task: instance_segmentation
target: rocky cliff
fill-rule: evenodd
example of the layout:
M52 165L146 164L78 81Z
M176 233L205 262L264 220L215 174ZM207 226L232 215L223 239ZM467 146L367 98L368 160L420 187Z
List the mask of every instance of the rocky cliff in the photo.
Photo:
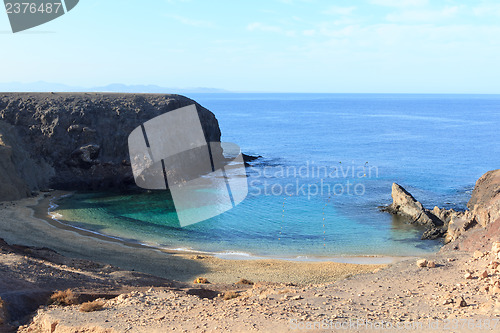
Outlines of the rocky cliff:
M134 184L129 160L127 138L131 131L146 121L166 112L195 103L192 99L177 95L139 94L72 93L0 93L0 200L13 200L28 196L31 192L51 188L71 190L77 189L120 188ZM219 142L221 134L217 120L213 113L197 104L198 113L207 142Z
M473 214L478 224L485 227L500 218L500 169L486 172L478 181L477 181L470 200L467 205L469 209Z
M428 230L422 236L423 239L433 239L441 237L445 237L445 242L448 243L456 240L470 229L476 228L485 228L489 227L494 223L500 223L500 168L486 173L477 181L470 200L467 205L468 209L461 212L453 210L441 209L436 206L431 210L427 209L400 185L394 183L392 187L392 193L393 203L381 210L406 217L410 223L414 223L427 226Z

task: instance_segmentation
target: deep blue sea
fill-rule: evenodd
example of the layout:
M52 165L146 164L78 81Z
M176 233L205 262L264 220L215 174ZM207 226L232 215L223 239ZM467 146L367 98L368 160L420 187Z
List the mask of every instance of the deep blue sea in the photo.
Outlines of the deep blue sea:
M68 223L97 232L129 240L171 249L188 249L219 253L292 258L349 256L356 255L417 255L437 250L440 242L419 240L423 230L379 211L379 206L391 203L391 186L394 181L401 184L428 208L439 207L464 209L476 180L486 171L500 168L500 95L421 95L399 94L195 94L188 96L213 112L219 121L223 141L237 143L246 154L263 156L248 169L249 196L242 203L226 213L181 229L168 191L124 195L113 193L79 193L60 201L56 212Z

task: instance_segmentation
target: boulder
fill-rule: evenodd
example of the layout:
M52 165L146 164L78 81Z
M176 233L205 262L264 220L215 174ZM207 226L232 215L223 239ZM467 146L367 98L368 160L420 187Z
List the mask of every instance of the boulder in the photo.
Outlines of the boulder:
M81 147L77 149L71 153L71 157L68 162L68 164L77 167L85 169L89 169L92 165L100 163L97 159L100 151L100 146L95 144L90 144Z
M457 211L453 209L450 209L440 208L436 206L432 209L431 213L443 222L446 229L452 219L458 217L463 216L464 212Z
M417 266L422 268L423 267L427 267L428 263L429 262L425 259L421 259L417 260L416 264Z
M391 196L394 202L383 210L402 216L407 217L409 222L433 228L444 226L444 222L437 217L428 210L424 208L420 202L416 200L413 196L397 183L393 183Z
M481 251L477 250L475 252L474 250L473 257L476 259L478 259L484 256L486 254Z
M476 223L473 214L468 211L463 214L452 217L452 218L448 225L448 228L445 235L445 243L451 242L455 240L464 233L471 228L476 225Z
M459 297L458 301L455 302L459 308L463 307L467 307L468 305L464 298L464 297L460 296L462 297Z
M424 240L433 240L441 238L446 234L446 230L442 228L433 227L428 229L422 234L421 239Z
M496 241L492 243L492 247L491 252L496 255L497 254L500 252L500 242L498 241Z

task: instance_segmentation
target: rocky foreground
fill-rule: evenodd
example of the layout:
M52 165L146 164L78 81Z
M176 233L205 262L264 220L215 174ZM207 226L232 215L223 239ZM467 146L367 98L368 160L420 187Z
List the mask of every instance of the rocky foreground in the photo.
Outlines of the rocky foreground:
M373 331L382 328L404 328L421 332L436 331L468 332L495 331L500 330L500 218L496 217L500 190L499 169L484 175L477 183L470 202L472 208L461 215L470 215L476 222L447 244L436 254L421 258L403 261L370 272L349 277L335 282L303 285L290 283L273 283L243 279L230 284L212 284L201 277L190 283L175 283L132 272L123 272L113 267L64 258L45 249L24 249L23 262L19 262L20 250L4 245L4 255L12 258L12 264L25 271L21 276L30 277L27 285L56 277L61 290L71 289L53 297L52 305L42 306L28 323L19 328L19 332L212 332L219 331L246 332L259 331L288 332L300 329L340 331ZM106 285L105 281L112 275L118 278L115 285ZM2 300L0 306L4 311L7 301Z
M384 270L359 276L332 284L301 286L282 284L259 283L227 286L225 292L213 292L210 286L204 287L205 293L199 292L192 293L168 288L151 288L124 293L113 299L100 299L102 306L97 311L89 313L82 311L82 305L52 306L40 309L30 324L20 328L20 332L152 332L211 332L216 331L247 332L257 331L268 332L288 332L300 327L312 327L322 324L332 328L342 325L349 325L348 331L372 331L371 324L390 328L405 325L417 328L421 325L422 329L416 331L430 331L426 325L434 325L442 331L450 330L454 319L464 319L479 325L489 318L491 329L500 318L499 271L494 268L499 253L491 252L471 255L463 253L441 254L427 258L435 263L435 267L422 267L413 261L398 263ZM465 327L458 327L452 331L482 331L477 329L469 330L465 321Z

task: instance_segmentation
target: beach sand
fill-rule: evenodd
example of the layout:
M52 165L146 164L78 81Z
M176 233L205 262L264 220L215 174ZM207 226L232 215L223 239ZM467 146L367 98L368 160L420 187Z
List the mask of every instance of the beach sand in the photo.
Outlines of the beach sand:
M301 284L312 284L332 282L356 274L370 272L385 265L358 264L329 262L316 262L279 260L271 259L245 260L223 259L204 254L190 253L175 253L107 237L71 227L53 220L47 214L50 200L65 193L53 192L49 194L13 202L0 203L0 237L10 244L19 244L28 246L49 248L64 256L109 264L125 270L138 271L168 279L184 282L190 282L199 277L207 278L211 283L233 283L242 278L259 281ZM365 263L371 258L361 258Z
M485 229L477 229L472 239L486 239L483 252L457 251L456 245L450 244L437 253L425 257L435 262L433 267L418 267L414 258L399 261L389 265L363 265L327 262L297 262L278 260L227 260L199 254L168 253L143 246L109 239L38 218L36 214L46 214L50 197L26 199L18 202L0 203L0 235L6 242L55 249L61 256L50 250L8 245L0 241L0 293L11 309L18 309L19 321L12 321L12 332L20 324L19 332L168 332L172 331L189 332L269 332L320 331L320 325L326 325L328 331L364 332L381 331L381 326L397 332L398 322L413 331L440 331L471 332L468 325L483 325L479 331L493 331L500 326L500 268L495 261L499 256L492 248L492 241L499 237L500 219ZM66 306L43 306L52 291L70 288L79 296L77 304ZM104 308L91 314L80 311L80 302L96 299ZM202 275L212 283L194 285L193 280ZM241 278L251 280L254 284L235 284ZM36 311L33 319L20 316Z

